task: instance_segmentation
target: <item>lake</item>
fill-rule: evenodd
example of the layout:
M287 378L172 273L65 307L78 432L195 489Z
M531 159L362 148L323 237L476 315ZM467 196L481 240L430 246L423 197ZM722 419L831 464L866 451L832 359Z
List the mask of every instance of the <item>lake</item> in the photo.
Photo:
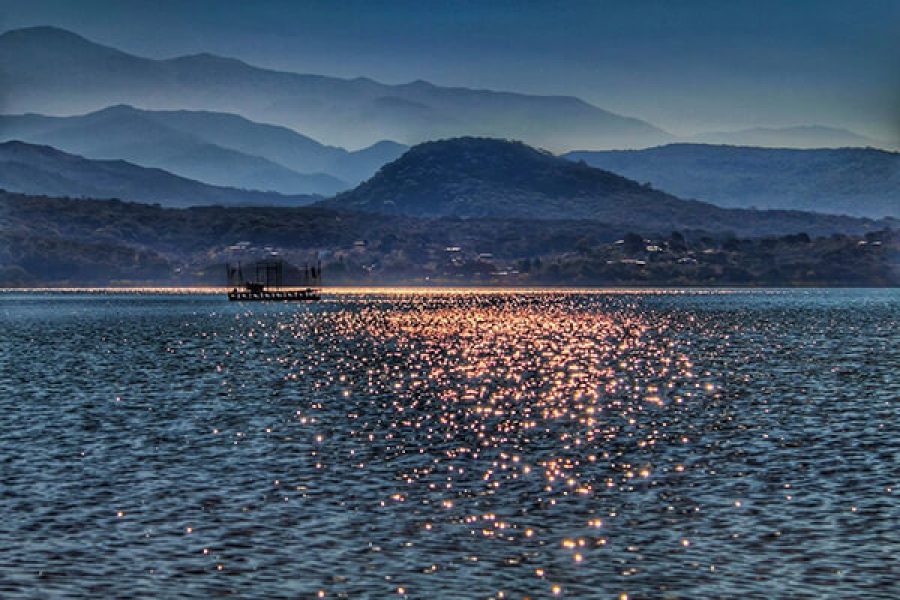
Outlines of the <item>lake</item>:
M896 598L900 593L900 339L900 290L368 292L331 294L312 304L240 304L206 293L0 292L0 597L238 597L583 598Z

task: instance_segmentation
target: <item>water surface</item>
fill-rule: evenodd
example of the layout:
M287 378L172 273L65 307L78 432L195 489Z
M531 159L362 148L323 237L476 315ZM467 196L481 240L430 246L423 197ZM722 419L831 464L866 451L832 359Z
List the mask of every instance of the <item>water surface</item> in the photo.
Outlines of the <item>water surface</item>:
M174 596L496 598L546 597L611 598L845 597L894 598L900 595L900 480L899 292L862 290L731 291L727 292L381 293L332 295L316 304L235 304L217 295L149 293L0 293L0 597Z

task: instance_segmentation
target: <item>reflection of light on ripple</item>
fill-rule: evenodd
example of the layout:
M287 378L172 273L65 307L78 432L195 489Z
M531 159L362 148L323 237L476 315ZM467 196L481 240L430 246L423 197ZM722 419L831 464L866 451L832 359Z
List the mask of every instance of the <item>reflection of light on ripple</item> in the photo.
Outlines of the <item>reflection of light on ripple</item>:
M615 519L620 496L648 483L656 472L670 473L675 465L654 463L654 446L685 443L682 400L701 389L692 372L689 357L666 332L668 322L653 320L623 304L605 311L588 310L561 296L479 296L470 294L451 297L415 297L386 312L375 305L341 313L316 333L353 342L339 372L326 372L327 384L342 386L354 424L349 436L362 442L355 453L361 470L390 468L402 489L378 499L379 507L415 503L423 513L421 531L458 526L474 540L511 543L523 553L537 547L550 563L539 569L542 578L561 571L551 548L561 548L572 564L587 562L607 545L608 535L596 536L604 517ZM571 520L570 510L580 515L585 536L570 538L572 527L553 528L555 519ZM298 360L288 378L309 367ZM493 551L472 547L475 557ZM430 460L405 458L425 454ZM298 325L298 335L309 334Z

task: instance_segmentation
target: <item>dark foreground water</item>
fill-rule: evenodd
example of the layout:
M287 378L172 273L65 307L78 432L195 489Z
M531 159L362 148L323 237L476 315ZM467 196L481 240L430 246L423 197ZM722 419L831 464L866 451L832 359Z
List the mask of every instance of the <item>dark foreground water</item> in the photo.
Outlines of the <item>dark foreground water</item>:
M339 295L313 305L236 305L213 295L0 293L0 597L324 597L507 598L565 596L579 598L895 598L900 596L900 291L805 291L735 293Z

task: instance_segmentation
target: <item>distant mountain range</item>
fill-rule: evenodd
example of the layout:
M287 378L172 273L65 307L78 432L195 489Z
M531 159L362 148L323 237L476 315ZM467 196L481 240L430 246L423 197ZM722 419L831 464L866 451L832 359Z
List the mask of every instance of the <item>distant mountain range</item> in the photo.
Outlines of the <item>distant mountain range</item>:
M645 147L673 140L670 134L644 121L615 114L573 97L532 95L438 86L422 81L390 86L366 78L348 79L273 71L252 66L238 60L203 53L164 60L142 58L92 42L69 31L51 27L36 27L9 31L0 36L0 75L3 91L3 110L7 113L33 112L66 115L89 112L122 103L149 109L178 109L207 110L238 114L257 121L287 126L317 139L349 148L364 147L388 138L407 144L451 136L474 135L521 139L529 143L559 151L582 147L599 148Z
M176 174L210 184L291 194L311 194L330 195L349 188L369 177L383 164L402 154L406 146L386 141L356 152L325 145L285 127L255 123L237 115L200 111L148 111L120 105L84 115L68 117L52 117L34 114L0 116L0 141L16 140L49 145L65 151L96 159L123 159L143 166L161 168Z
M455 138L416 145L357 187L328 199L307 195L288 195L209 185L155 168L146 168L121 160L88 159L49 147L16 141L0 143L0 189L38 195L126 199L172 207L211 205L299 206L316 202L330 209L398 216L533 219L550 220L577 219L601 222L616 228L663 232L680 229L734 232L743 235L797 233L862 232L877 226L871 221L806 212L724 209L705 202L683 199L612 172L570 160L582 154L561 158L521 143L487 138ZM896 155L872 150L802 151L678 145L628 153L586 153L585 158L597 162L619 162L610 166L623 173L670 163L671 190L682 183L679 176L710 191L748 188L766 198L767 189L779 189L766 174L789 162L780 153L800 154L798 172L816 172L802 157L824 154L824 171L837 173L825 183L838 191L848 178L865 174L876 182L893 182L886 170L897 168ZM889 206L895 190L869 187L869 204L856 203L869 209L867 214L879 214L873 206ZM771 206L791 205L791 197L771 200ZM747 152L753 158L748 167L728 166L730 162L748 161ZM803 178L785 173L783 187ZM736 206L752 202L748 198L733 200ZM845 167L849 174L842 179L838 169ZM711 167L725 161L720 173ZM745 174L756 168L756 180ZM691 155L699 167L686 162Z
M778 128L754 128L732 131L707 132L689 136L689 141L701 143L780 148L825 148L870 147L883 148L895 145L882 140L877 140L845 129L816 125L807 125Z
M0 188L13 192L54 196L107 198L115 198L159 204L166 207L184 207L204 205L223 205L244 206L261 205L300 206L316 200L317 196L301 195L288 196L270 192L261 192L209 185L175 175L160 169L141 167L122 160L92 160L63 152L48 146L42 146L13 141L0 144Z
M877 218L887 216L900 217L900 153L864 148L816 149L798 150L692 144L674 144L637 151L586 151L567 153L566 158L618 173L686 198L699 198L721 206L746 208L752 206L768 209L791 209Z
M762 211L721 208L704 202L684 200L608 171L564 159L517 142L469 137L420 144L380 170L376 175L356 188L319 203L323 207L351 211L420 217L439 217L452 216L466 218L494 217L544 219L589 219L623 228L666 232L676 229L731 231L741 235L761 235L803 232L817 234L844 231L863 231L877 226L870 220L792 211Z

